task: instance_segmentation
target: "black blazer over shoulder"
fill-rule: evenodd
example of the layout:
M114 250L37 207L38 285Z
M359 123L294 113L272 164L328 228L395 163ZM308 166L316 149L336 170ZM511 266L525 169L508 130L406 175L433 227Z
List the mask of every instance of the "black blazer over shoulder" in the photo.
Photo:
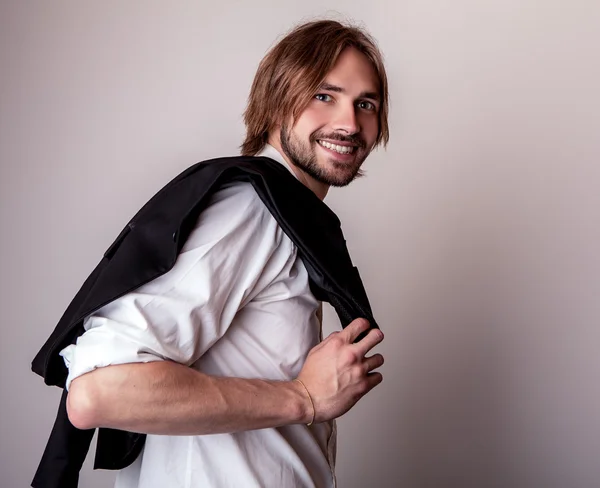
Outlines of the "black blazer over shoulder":
M251 183L282 229L295 244L308 272L311 290L317 299L329 302L335 308L343 327L358 317L368 318L372 327L377 327L358 271L352 264L337 216L281 164L265 157L240 157L214 159L196 164L178 175L147 202L129 222L111 245L69 305L52 333L32 362L32 370L43 377L46 384L64 387L68 371L58 353L84 333L83 320L94 311L170 270L210 196L225 183L243 181ZM77 486L80 470L90 445L94 430L78 430L69 422L66 410L67 391L63 391L55 423L32 485L36 488L69 488ZM94 467L101 469L121 469L131 464L140 454L146 435L111 429L100 428Z

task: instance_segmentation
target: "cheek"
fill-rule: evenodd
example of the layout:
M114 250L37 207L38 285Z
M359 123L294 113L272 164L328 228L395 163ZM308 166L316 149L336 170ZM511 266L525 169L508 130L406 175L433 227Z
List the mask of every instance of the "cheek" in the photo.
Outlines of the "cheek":
M324 110L309 106L301 115L298 119L296 125L297 132L307 136L326 125L328 117Z
M366 116L361 123L362 130L364 134L366 141L370 144L374 143L377 137L379 130L379 118L376 116Z

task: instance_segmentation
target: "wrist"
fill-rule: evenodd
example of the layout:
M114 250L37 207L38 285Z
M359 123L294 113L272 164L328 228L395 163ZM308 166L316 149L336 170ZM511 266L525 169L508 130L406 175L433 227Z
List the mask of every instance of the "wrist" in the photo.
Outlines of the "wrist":
M306 423L310 422L312 414L311 405L302 386L297 382L293 380L285 382L287 392L290 396L288 398L288 404L290 408L291 423L296 424Z
M298 389L304 400L303 403L303 409L302 422L309 426L314 423L316 413L314 403L311 395L309 391L304 382L297 378L292 381L292 382Z

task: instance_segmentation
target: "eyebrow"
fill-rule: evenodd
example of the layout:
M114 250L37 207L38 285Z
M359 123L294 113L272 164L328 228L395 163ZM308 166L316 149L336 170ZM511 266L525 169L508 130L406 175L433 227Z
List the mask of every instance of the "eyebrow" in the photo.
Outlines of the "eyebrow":
M320 85L319 90L330 91L343 94L346 93L345 89L336 85L325 82ZM375 92L366 91L359 94L358 98L370 99L375 101L379 101L380 99L379 95Z

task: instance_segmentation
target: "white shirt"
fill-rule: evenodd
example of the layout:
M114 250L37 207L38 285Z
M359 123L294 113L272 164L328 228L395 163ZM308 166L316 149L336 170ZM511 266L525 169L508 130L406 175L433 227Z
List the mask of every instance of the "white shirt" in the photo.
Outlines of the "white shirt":
M162 276L101 308L84 321L85 333L61 352L69 371L67 389L73 379L98 367L125 363L173 360L211 375L290 381L298 375L309 351L321 340L321 325L318 316L319 303L310 292L307 272L292 241L284 233L249 183L234 183L224 187L214 194L187 240L173 268ZM187 436L147 435L144 450L133 464L118 473L115 488L184 488L207 487L264 488L335 487L334 463L336 435L334 422L324 422L308 426L300 424L228 434ZM261 154L288 166L276 149L268 145Z

